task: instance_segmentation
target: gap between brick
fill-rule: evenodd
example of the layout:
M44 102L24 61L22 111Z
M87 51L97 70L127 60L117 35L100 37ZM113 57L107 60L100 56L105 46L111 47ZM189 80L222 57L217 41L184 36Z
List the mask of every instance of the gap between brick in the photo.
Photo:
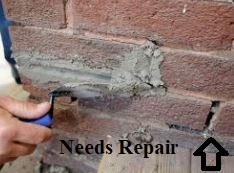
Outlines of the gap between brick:
M202 135L204 133L203 130L193 129L189 127L185 126L178 125L174 124L168 124L167 122L167 124L170 130L171 129L175 129L176 130L185 132L194 134L198 135Z
M203 130L193 129L189 127L185 126L178 125L174 124L167 124L170 129L173 129L189 133L205 136L212 136L213 134L214 124L218 116L220 109L220 101L212 101L212 104L205 123L204 128Z
M214 123L217 118L218 114L220 110L220 103L222 102L218 101L212 101L212 104L208 115L205 123L204 131L208 133L208 134L211 133L212 133L214 127Z

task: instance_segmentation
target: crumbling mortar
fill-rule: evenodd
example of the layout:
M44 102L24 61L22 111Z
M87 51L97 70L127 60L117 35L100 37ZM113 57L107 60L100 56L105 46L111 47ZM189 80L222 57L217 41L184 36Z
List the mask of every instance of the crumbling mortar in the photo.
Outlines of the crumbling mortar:
M149 126L144 126L140 125L140 126L137 130L127 133L125 133L122 137L123 139L127 139L133 143L134 144L150 143L152 142L154 138L153 137L150 132L150 130Z
M210 111L207 117L207 121L206 119L203 135L206 137L207 136L213 136L214 134L214 126L217 119L219 115L221 108L220 110L220 106L221 102L219 101L212 101L212 104L210 108Z
M164 56L159 48L155 43L151 41L147 41L146 43L139 48L134 50L129 54L125 55L123 59L119 68L115 69L112 73L112 78L111 82L110 89L116 92L126 92L133 96L145 96L166 95L166 87L164 87L164 83L161 79L161 75L160 66L164 60Z
M207 116L207 119L205 123L204 128L203 130L195 129L190 128L190 127L167 123L169 129L173 129L185 132L187 133L199 135L205 137L203 138L213 137L217 135L215 134L214 133L214 126L217 119L219 115L220 109L220 101L212 101L212 106L211 104L210 110Z

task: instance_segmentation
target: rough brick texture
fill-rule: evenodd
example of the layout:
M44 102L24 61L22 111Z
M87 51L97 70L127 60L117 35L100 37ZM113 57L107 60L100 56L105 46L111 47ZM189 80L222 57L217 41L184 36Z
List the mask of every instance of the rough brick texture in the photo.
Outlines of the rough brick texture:
M219 133L227 135L232 136L234 135L234 125L233 127L234 121L234 103L226 103L221 105L221 109L217 118L215 122L214 123L214 130Z
M95 0L91 1L81 0L71 0L69 5L68 16L70 16L69 22L69 26L80 31L89 31L113 34L116 35L124 35L128 37L138 37L145 38L145 37L162 42L166 46L170 46L178 48L184 48L204 50L231 49L232 40L234 39L234 6L230 3L225 3L210 1L171 0L156 1L150 0L147 1L143 0L122 0L118 1L102 0Z
M5 10L9 19L22 24L25 25L43 27L55 28L57 29L66 27L65 15L64 6L64 1L62 0L10 0L3 0L4 4Z
M168 95L160 97L137 97L132 99L122 98L118 98L110 99L110 98L90 101L90 100L82 102L82 104L92 108L98 109L104 112L109 112L110 116L114 118L115 117L131 117L131 118L147 124L148 122L155 123L162 121L171 124L177 124L183 126L189 127L193 129L198 129L202 130L204 126L205 121L210 109L211 103L208 101L175 95L168 94Z
M167 49L165 49L164 53L166 58L161 67L162 72L163 76L163 81L165 81L166 86L170 88L175 88L181 90L185 90L193 92L201 93L209 97L213 100L217 100L234 99L234 63L233 56L234 54L227 56L222 55L216 56L216 54L202 54L195 52L178 51Z

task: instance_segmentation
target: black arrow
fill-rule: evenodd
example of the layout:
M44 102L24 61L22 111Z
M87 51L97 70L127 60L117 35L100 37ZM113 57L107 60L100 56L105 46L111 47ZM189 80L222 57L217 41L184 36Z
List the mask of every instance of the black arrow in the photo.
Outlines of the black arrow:
M229 155L228 151L225 150L214 138L210 137L192 154L195 156L200 156L201 158L201 170L204 171L221 171L221 157L223 156L227 156ZM216 154L216 166L207 166L206 159L206 153L203 151L211 144L212 144L219 150Z

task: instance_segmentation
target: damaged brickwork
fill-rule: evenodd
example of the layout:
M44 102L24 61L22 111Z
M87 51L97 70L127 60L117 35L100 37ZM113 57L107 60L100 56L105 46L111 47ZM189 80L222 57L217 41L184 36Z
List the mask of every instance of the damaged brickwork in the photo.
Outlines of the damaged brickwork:
M110 92L117 93L120 97L107 97L100 99L72 101L66 98L59 99L56 103L54 131L55 135L52 141L44 147L42 164L40 168L50 172L54 170L79 172L97 172L101 157L96 155L92 156L83 155L78 157L59 156L58 151L60 146L55 142L62 138L67 139L74 138L83 144L94 143L100 139L105 139L111 135L114 140L125 138L135 142L151 143L164 141L169 138L182 147L194 150L207 137L212 136L219 140L229 151L233 156L234 152L232 140L234 136L233 122L234 98L234 52L233 48L234 32L234 4L228 0L214 0L196 1L184 0L146 1L140 0L136 2L131 0L114 2L106 0L97 1L57 0L3 0L6 12L13 25L11 29L14 56L18 63L23 80L25 89L31 92L31 101L37 101L46 100L48 92L64 84L79 85L106 85ZM56 166L61 164L62 168ZM63 166L70 168L66 170Z
M124 56L124 58L121 63L120 68L115 69L112 73L110 88L112 90L126 93L134 96L139 95L148 95L150 96L160 94L165 96L165 88L163 87L164 83L161 78L160 66L164 58L162 53L158 46L152 42L148 42L139 48Z

